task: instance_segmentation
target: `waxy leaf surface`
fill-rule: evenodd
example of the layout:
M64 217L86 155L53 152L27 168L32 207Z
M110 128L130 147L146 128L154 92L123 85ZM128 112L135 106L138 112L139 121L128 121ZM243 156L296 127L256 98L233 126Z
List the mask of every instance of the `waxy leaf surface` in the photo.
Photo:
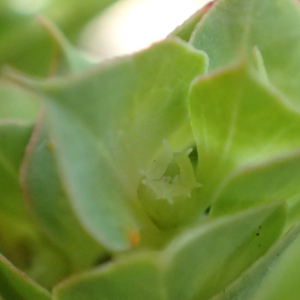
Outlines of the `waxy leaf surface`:
M32 132L32 125L17 121L3 119L0 122L0 213L16 216L21 218L26 215L25 204L20 192L19 181L19 170L21 162L25 153L25 148Z
M280 157L262 164L249 166L238 172L228 179L228 180L221 189L214 202L210 216L214 217L225 214L230 214L240 210L255 206L265 202L270 202L276 200L283 199L287 200L288 204L291 202L290 214L292 214L290 222L295 221L299 215L299 199L300 189L299 185L300 179L300 155L298 150L296 153Z
M27 93L4 81L5 80L0 80L0 119L5 118L33 121L37 118L39 108L38 101L31 96Z
M292 151L300 146L299 132L300 128L300 113L292 108L282 97L263 80L257 77L257 73L245 65L241 64L201 77L194 81L190 94L191 118L194 133L197 144L198 156L198 179L203 185L202 189L203 195L209 202L219 183L231 172L248 164L261 162Z
M168 37L178 37L185 41L189 41L192 34L196 26L200 21L205 14L209 11L213 4L212 0L202 8L199 10L188 19L181 25L177 27L174 31L170 33Z
M0 254L0 283L1 295L6 298L3 299L8 300L51 300L52 298L49 292L45 290L30 279L23 273L18 270L8 261Z
M187 100L189 86L194 77L206 71L206 56L201 52L195 50L185 43L178 40L170 40L155 45L151 48L133 56L119 59L78 76L72 80L66 79L62 82L58 79L52 83L37 85L36 89L41 89L46 106L46 114L58 161L64 184L76 211L82 222L97 239L110 249L121 250L130 247L130 235L132 231L138 231L147 218L139 207L136 191L141 176L138 169L146 169L162 148L163 140L167 139L173 150L179 151L194 143L190 127Z
M277 240L280 235L286 219L286 208L283 202L275 202L266 205L205 223L194 229L184 232L181 237L176 238L167 248L163 254L162 263L165 269L165 280L169 296L169 299L176 300L200 299L205 300L210 298L221 291L229 284L237 278L253 263L268 250L273 243Z
M160 269L152 254L146 255L137 255L137 257L114 263L109 264L101 268L79 276L69 280L57 287L54 292L54 300L93 300L97 299L114 300L167 300L162 284Z
M103 253L103 249L98 243L89 236L75 216L57 173L56 164L54 160L53 153L54 149L49 138L45 123L41 115L35 129L29 145L27 149L25 158L22 166L21 173L22 189L25 196L31 213L35 218L39 225L45 232L66 254L72 269L76 271L91 266Z
M192 44L198 49L205 51L210 59L209 70L214 70L239 59L246 54L251 58L253 49L256 45L261 52L263 58L270 82L280 89L299 109L300 105L300 87L299 83L300 73L300 6L299 1L291 0L278 1L270 0L218 0L202 20L196 29L191 40Z
M44 231L52 241L58 245L66 255L72 272L89 267L95 262L100 260L104 253L103 249L85 230L77 219L66 194L59 176L54 156L55 146L50 139L43 111L41 113L27 149L21 171L22 192L27 201L31 213ZM61 58L56 70L65 73L75 73L88 68L92 63L86 59L68 42L58 28L47 19L40 17L42 23L49 32L61 53Z
M32 132L32 126L23 122L3 119L0 123L0 246L3 254L17 266L37 281L47 286L51 286L63 277L66 271L66 267L64 259L56 248L44 238L29 216L28 216L24 200L22 196L19 181L19 170L21 162L25 153L25 148L29 141L30 136ZM47 274L42 272L47 269Z
M13 2L9 1L3 1L0 5L0 68L4 65L8 64L26 73L46 77L49 73L52 62L55 55L55 48L48 34L35 17L37 13L41 14L50 19L61 28L72 41L77 39L84 25L104 9L116 0L86 0L84 3L80 1L60 0L52 0L44 4L39 11L34 11L30 14L26 14L26 9L31 9L31 3L27 1L22 2L25 8L25 14L14 10Z
M300 262L299 258L300 242L300 223L299 223L292 229L273 246L266 255L261 258L237 280L228 287L225 292L212 298L212 300L283 300L295 300L299 298L299 278Z

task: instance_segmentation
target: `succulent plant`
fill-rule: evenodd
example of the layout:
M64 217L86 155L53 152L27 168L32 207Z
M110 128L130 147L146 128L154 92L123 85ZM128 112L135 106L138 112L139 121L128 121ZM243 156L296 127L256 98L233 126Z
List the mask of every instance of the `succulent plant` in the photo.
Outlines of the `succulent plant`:
M295 300L300 298L300 145L300 4L295 0L218 0L208 4L175 30L165 39L140 52L95 64L74 48L50 21L40 19L54 39L60 59L53 64L55 71L49 78L38 77L44 68L25 75L10 68L4 68L0 88L5 89L0 104L0 300L185 300ZM6 110L8 98L21 106Z

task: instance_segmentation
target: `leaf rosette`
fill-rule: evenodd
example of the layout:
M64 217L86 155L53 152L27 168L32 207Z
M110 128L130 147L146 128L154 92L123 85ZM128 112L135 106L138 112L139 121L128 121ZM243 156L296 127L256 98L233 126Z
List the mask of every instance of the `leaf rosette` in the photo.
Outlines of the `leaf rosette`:
M42 21L54 38L62 58L61 66L54 77L46 79L29 78L11 71L4 72L4 78L31 92L42 108L35 126L4 120L0 125L0 198L0 249L16 266L47 288L54 287L52 295L34 282L25 278L4 257L0 256L0 294L3 299L54 299L58 300L129 299L193 300L242 299L248 300L267 299L298 299L300 294L295 278L300 276L298 267L300 200L300 158L300 93L298 80L300 69L300 5L295 0L219 0L210 3L171 33L167 38L138 53L95 64L80 55L50 22ZM17 219L28 229L21 230L11 221ZM37 105L34 114L25 114L20 118L35 119ZM27 251L16 251L24 239ZM49 259L60 267L50 266ZM49 270L49 278L45 278L45 270ZM21 115L10 110L11 115ZM19 189L20 175L22 194Z

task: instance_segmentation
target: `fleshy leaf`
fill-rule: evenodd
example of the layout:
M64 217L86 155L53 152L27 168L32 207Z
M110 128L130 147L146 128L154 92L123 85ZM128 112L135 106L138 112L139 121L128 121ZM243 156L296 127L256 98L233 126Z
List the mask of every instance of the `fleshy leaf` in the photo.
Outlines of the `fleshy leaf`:
M267 251L280 235L285 222L286 216L285 206L283 202L273 202L273 203L245 211L241 213L214 220L203 224L198 227L185 232L174 240L167 248L164 253L161 261L165 268L165 280L169 295L169 299L176 300L200 299L205 300L222 291L225 287L236 279L253 263Z
M0 254L0 285L1 295L7 300L51 300L52 298L50 294L40 286L30 279L23 273L16 268Z
M211 212L211 216L214 217L225 214L230 214L240 210L255 206L265 202L269 202L280 199L285 199L289 203L290 199L295 206L295 197L299 198L300 190L299 181L300 183L300 154L298 150L296 153L278 158L259 165L250 166L238 172L231 177L227 181L214 202ZM293 215L293 219L296 219L299 214L299 210L292 209L290 210Z
M207 13L214 3L212 0L211 2L207 3L203 8L199 10L182 24L183 25L178 26L174 31L169 34L168 38L171 37L178 37L185 41L189 41L192 34L192 33L197 25L206 13Z
M295 227L288 232L285 236L274 245L266 255L261 258L237 280L228 287L225 292L211 299L213 300L283 300L295 300L299 299L299 275L300 265L299 255L300 247L300 222Z
M19 267L25 267L26 263L28 259L26 251L16 251L16 244L19 244L19 249L22 248L22 240L26 236L31 235L32 227L26 215L26 208L20 191L19 182L19 168L25 152L25 148L31 135L33 126L26 123L12 120L1 120L0 125L0 243L3 253ZM13 224L18 224L18 227L17 227ZM23 245L23 249L27 247Z
M27 93L19 89L5 81L0 79L0 119L4 118L24 120L33 121L37 118L39 108L38 101L31 96Z
M267 71L264 64L264 60L260 51L258 47L256 46L253 48L252 55L254 65L258 71L267 82L268 80L268 76Z
M94 64L94 62L90 60L82 53L71 44L65 37L61 31L57 28L53 22L42 16L38 16L39 21L45 28L49 33L55 45L56 53L52 62L52 70L50 70L50 75L59 75L56 73L68 73L73 72L71 73L79 72L86 69L90 66Z
M2 120L0 123L0 200L0 212L6 214L17 216L23 218L26 214L26 209L20 192L19 183L19 168L25 152L25 148L32 133L33 125L22 122L11 120Z
M21 170L22 191L26 199L31 213L36 219L38 224L47 234L67 255L68 260L70 261L72 270L77 270L91 266L103 253L102 247L94 240L89 235L83 228L76 218L73 212L58 176L56 166L52 152L55 151L55 147L49 139L45 124L42 115L37 124L29 145L27 148L26 155Z
M0 27L0 69L4 64L8 64L26 73L30 73L31 75L44 76L48 75L53 55L53 44L46 32L34 17L35 12L29 15L16 12L10 7L11 1L4 1L0 13L1 26ZM116 0L87 0L84 2L80 1L58 0L51 0L41 9L37 12L52 20L67 36L72 41L77 40L79 34L85 24ZM30 9L30 2L23 1L26 8L26 4Z
M32 221L27 214L25 203L20 192L19 177L19 168L25 152L25 148L32 132L32 126L22 122L4 119L0 123L0 244L2 253L18 267L26 273L31 275L34 279L48 287L50 287L65 275L67 267L62 256L53 245L46 240ZM47 268L47 274L43 273L45 268ZM58 263L57 267L52 263Z
M166 300L165 292L163 288L160 271L159 267L152 254L146 255L140 255L136 254L135 256L126 260L109 264L98 269L81 275L65 282L57 287L54 292L54 300L93 300L97 299L114 300Z
M300 73L300 6L298 1L292 0L279 1L269 0L218 0L203 19L195 31L191 40L193 45L198 49L205 51L208 55L210 60L209 71L226 65L238 59L246 53L251 57L252 48L257 46L261 52L270 81L292 100L299 108L300 104L300 87L299 83Z
M67 79L63 82L58 79L52 83L36 85L36 89L45 94L46 113L49 123L64 184L76 211L84 225L98 240L111 249L122 250L131 246L129 237L132 231L138 231L147 219L141 209L137 198L136 191L141 175L138 170L147 168L150 163L161 149L163 139L167 139L173 150L180 151L194 142L191 130L187 130L189 126L189 119L187 103L187 95L190 83L195 76L204 72L206 68L206 56L180 40L167 40L131 57L126 57L96 68L71 80ZM184 139L177 140L182 137L182 129L186 132Z
M220 182L231 172L248 164L261 162L292 151L300 145L299 133L300 129L300 116L299 112L290 107L288 103L267 84L264 79L257 78L256 73L245 65L241 64L206 76L200 77L192 85L190 94L191 116L192 125L197 144L198 156L198 181L203 184L201 190L208 203Z
M76 218L65 192L61 181L58 175L57 168L54 157L55 146L49 137L46 122L42 112L27 150L21 170L22 172L21 178L23 194L27 201L31 212L50 239L60 247L67 256L72 272L87 268L100 259L105 254L103 249L84 229L80 223ZM89 67L92 63L88 60L70 44L56 26L44 17L39 16L39 20L48 31L53 39L61 58L56 62L61 66L54 67L53 72L59 71L65 73L72 73L79 72Z

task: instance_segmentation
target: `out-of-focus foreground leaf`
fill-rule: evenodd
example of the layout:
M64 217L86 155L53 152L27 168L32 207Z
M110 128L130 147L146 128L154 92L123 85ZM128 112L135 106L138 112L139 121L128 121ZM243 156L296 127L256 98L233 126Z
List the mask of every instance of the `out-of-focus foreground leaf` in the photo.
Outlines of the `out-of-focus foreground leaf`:
M184 232L181 236L175 239L168 247L163 255L161 263L165 266L166 283L170 300L182 300L195 299L208 300L216 293L220 292L269 249L272 244L277 240L281 233L286 219L286 210L284 202L273 202L273 203L248 210L238 214L227 216L223 218L205 223L197 228Z
M103 254L103 250L101 246L88 235L76 218L67 198L61 182L57 174L57 169L53 154L54 149L48 134L45 122L41 116L37 124L30 142L27 148L26 155L22 166L21 173L22 189L31 214L35 217L37 223L56 244L67 254L66 257L70 264L73 272L92 266Z
M3 299L8 300L52 300L51 294L38 285L33 281L28 278L25 274L21 272L16 268L0 254L0 281L1 295L6 298Z
M55 288L54 295L54 300L86 300L95 299L118 300L120 299L125 300L151 300L155 299L160 300L166 300L165 291L162 284L160 268L155 255L151 252L149 255L145 254L144 255L138 254L125 260L109 264L97 270L95 270L71 279Z
M258 258L263 255L276 240L281 233L286 218L285 206L283 202L275 202L229 217L221 218L188 230L178 237L160 253L145 253L141 255L137 254L109 264L103 267L78 276L64 282L57 287L54 292L54 300L71 300L104 299L110 300L125 299L149 299L176 300L195 299L199 296L203 300L210 299L214 294L223 289L236 278ZM221 254L214 246L217 239L224 250Z
M0 124L0 223L0 245L1 253L5 255L12 263L44 285L50 287L68 273L68 268L61 253L41 234L39 230L29 217L26 210L25 203L22 197L19 184L19 170L21 162L25 152L25 148L32 132L32 126L18 121L4 120Z
M50 239L65 253L70 265L72 272L88 268L100 260L106 254L103 249L84 229L80 223L76 218L65 192L63 185L58 175L57 167L53 153L55 151L54 146L50 139L43 111L40 116L37 122L25 155L21 169L21 186L23 194L27 202L31 214ZM52 22L42 17L41 21L50 33L61 52L61 57L60 64L57 71L65 73L73 73L82 71L90 66L91 62L86 59L70 44Z
M53 57L54 49L52 41L48 34L38 21L33 14L28 15L24 15L13 10L12 5L9 5L10 1L7 1L1 4L0 21L0 69L4 64L8 64L24 72L34 75L45 76L48 74ZM109 5L116 1L114 0L88 0L84 1L58 0L45 1L45 7L40 10L39 13L49 18L74 42L84 25L94 16L100 12Z

